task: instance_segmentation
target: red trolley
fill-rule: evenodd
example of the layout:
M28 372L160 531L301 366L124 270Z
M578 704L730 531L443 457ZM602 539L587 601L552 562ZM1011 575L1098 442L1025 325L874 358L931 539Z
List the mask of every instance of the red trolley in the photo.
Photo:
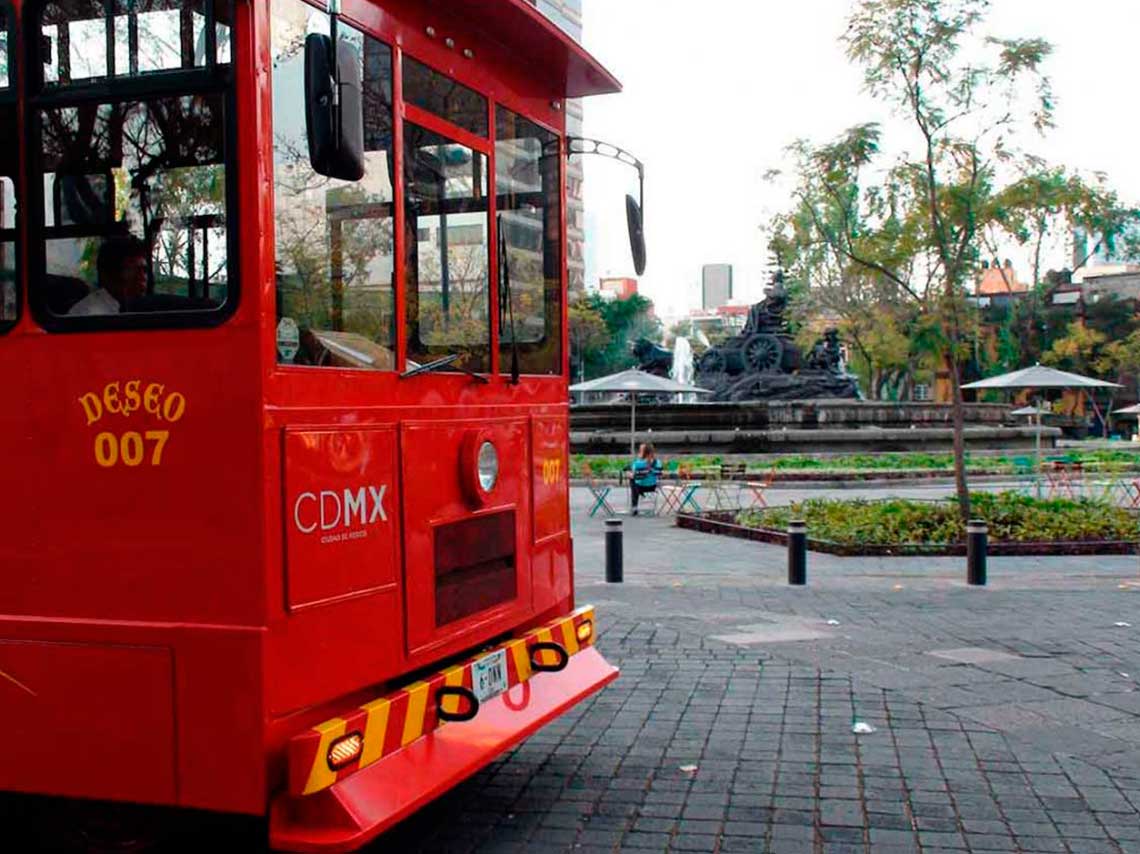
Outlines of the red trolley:
M619 90L614 78L524 0L350 0L325 8L298 0L2 0L0 13L0 448L0 792L268 816L272 846L305 851L351 851L617 676L595 648L594 610L575 606L568 503L566 160L573 151L629 156L567 137L564 99ZM639 204L627 202L638 265L644 265Z

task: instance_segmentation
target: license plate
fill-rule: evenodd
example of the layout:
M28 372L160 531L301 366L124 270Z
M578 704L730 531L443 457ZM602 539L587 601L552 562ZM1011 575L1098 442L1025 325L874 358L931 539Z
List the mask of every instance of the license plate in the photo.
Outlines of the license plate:
M472 666L473 692L481 702L498 695L507 690L508 684L506 650L500 650L476 661Z

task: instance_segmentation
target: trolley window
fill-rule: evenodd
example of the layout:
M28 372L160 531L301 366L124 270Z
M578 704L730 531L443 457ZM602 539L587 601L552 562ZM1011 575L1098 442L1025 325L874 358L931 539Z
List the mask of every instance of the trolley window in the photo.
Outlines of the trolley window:
M228 62L230 54L228 12L224 3L201 0L55 0L44 5L40 19L42 78L45 88L94 83L109 78L144 75L155 72L200 68L209 65Z
M495 160L498 226L501 231L499 289L500 335L503 363L507 365L517 343L520 371L530 374L556 374L561 372L561 198L559 161L556 135L500 106L496 108L496 137Z
M353 46L362 63L365 176L356 182L332 179L316 173L310 164L304 110L304 45L308 33L329 33L328 16L299 0L273 0L271 7L271 35L273 70L274 169L276 238L277 350L278 363L377 370L395 370L395 291L392 132L392 53L389 47L340 22L337 39Z
M488 163L485 155L410 122L404 125L408 355L410 362L423 362L449 355L459 356L453 367L480 372L490 371L490 337L488 243Z
M488 137L488 103L486 98L452 79L409 57L405 57L403 63L403 101L421 108L465 130L482 137Z
M34 302L51 329L120 328L207 324L220 321L234 305L235 235L231 216L235 187L232 151L229 6L193 0L58 0L42 5L38 17L39 39L33 50L39 91L31 101L32 146L30 156L35 191L32 239L43 267L33 270Z
M19 274L17 254L17 223L18 203L17 196L18 156L14 83L15 29L13 12L8 5L0 5L0 128L6 129L0 136L0 331L4 330L17 320L19 307Z

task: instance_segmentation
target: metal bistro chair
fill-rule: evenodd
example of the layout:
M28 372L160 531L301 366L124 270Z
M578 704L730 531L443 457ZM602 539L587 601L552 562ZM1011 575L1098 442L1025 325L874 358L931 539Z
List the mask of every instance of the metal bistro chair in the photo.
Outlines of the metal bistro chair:
M749 506L744 508L742 500L742 509L766 508L769 506L765 494L775 481L777 468L774 464L759 480L745 480L742 485L740 494L743 498L747 492Z
M661 504L660 515L676 514L688 510L695 513L701 513L701 508L695 497L697 492L701 487L702 483L692 480L692 467L686 464L681 464L676 468L674 484L662 483L658 486L661 493Z
M738 478L743 478L746 471L745 463L722 463L719 468L719 475L709 487L710 496L716 510L733 510L740 509L742 484Z
M589 464L584 464L582 469L586 484L593 497L593 504L589 511L589 516L593 518L600 509L604 516L615 516L616 512L609 502L608 497L612 490L612 486L598 482Z

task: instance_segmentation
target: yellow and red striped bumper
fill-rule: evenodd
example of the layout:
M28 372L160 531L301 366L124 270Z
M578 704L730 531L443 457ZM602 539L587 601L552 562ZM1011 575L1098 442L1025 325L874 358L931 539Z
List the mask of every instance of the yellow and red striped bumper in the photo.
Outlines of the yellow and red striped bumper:
M484 650L464 662L360 706L348 713L316 725L291 739L288 748L289 794L295 796L309 795L327 789L346 777L404 748L445 724L438 714L441 703L445 713L458 711L459 698L452 696L438 697L439 690L446 686L472 688L472 668L475 662L502 649L506 650L508 690L531 679L533 675L531 646L540 643L558 643L570 657L595 642L594 607L586 606L496 647ZM364 741L358 758L335 769L329 755L332 749L354 734ZM540 650L533 653L538 664L555 664L558 657L555 651Z

